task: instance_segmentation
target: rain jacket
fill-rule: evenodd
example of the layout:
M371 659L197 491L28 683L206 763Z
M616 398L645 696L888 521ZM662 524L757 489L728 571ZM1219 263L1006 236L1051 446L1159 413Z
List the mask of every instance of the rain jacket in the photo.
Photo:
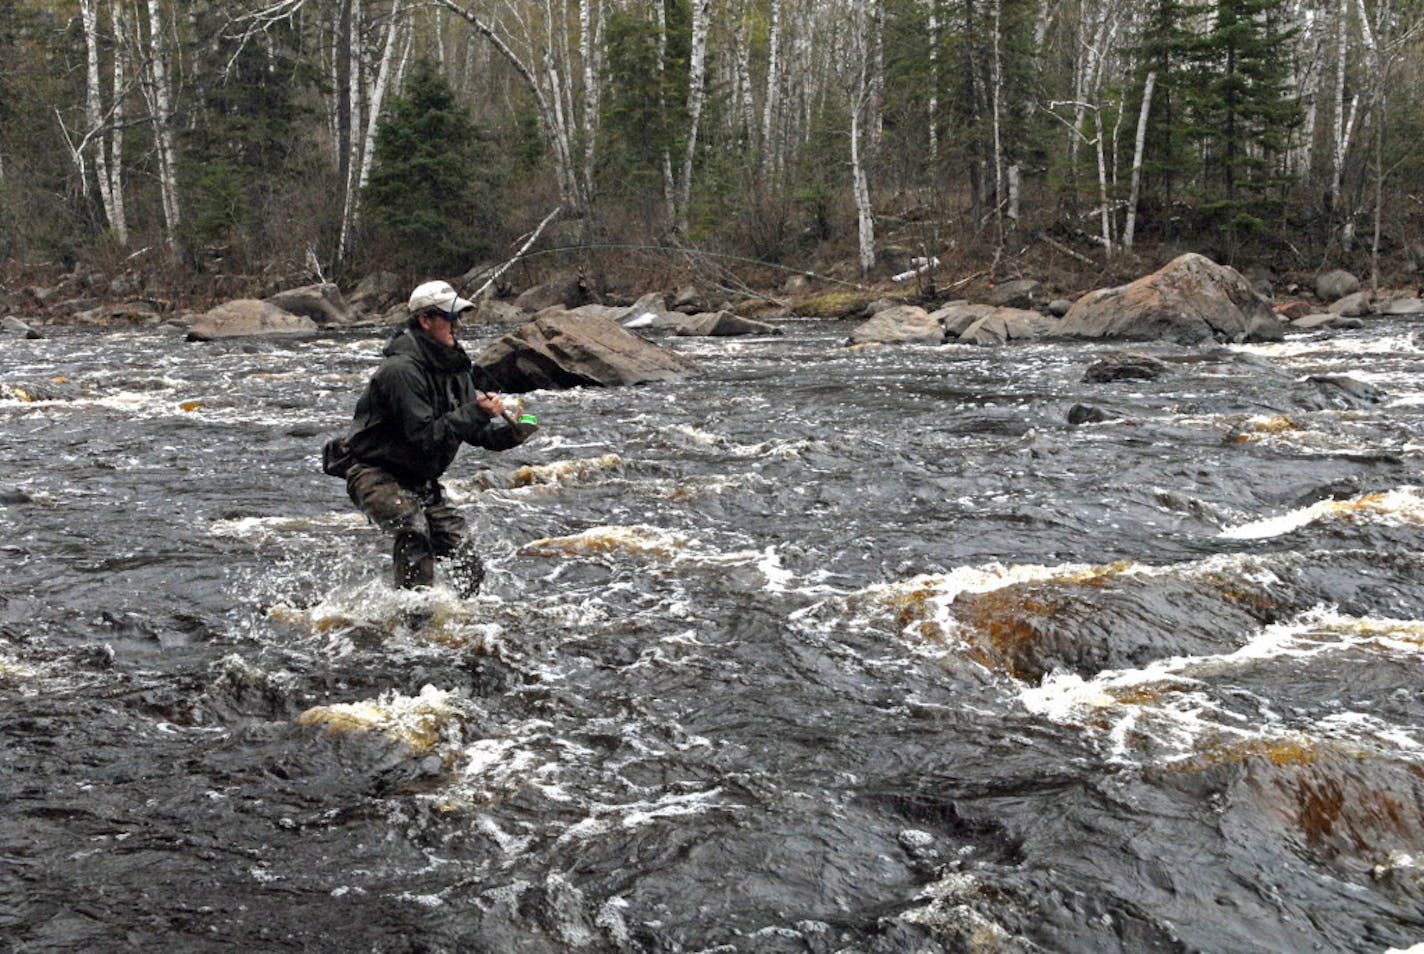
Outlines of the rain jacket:
M492 419L473 402L486 390L494 390L483 370L474 367L464 348L443 345L418 328L406 328L392 338L383 351L385 358L357 404L347 445L356 462L377 466L393 475L401 484L414 487L438 479L453 461L462 442L496 450L505 450L520 443L514 428L503 418Z

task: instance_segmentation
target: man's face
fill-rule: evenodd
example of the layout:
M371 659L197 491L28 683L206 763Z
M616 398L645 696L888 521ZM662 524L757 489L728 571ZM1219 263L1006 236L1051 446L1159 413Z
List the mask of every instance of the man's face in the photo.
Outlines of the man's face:
M420 326L436 340L449 347L455 347L455 329L458 319L457 315L439 312L423 314L420 318Z

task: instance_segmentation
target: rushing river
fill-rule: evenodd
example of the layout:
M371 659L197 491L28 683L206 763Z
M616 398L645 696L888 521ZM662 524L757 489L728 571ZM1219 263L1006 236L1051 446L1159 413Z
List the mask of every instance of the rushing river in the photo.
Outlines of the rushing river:
M676 385L527 394L545 429L532 444L498 456L467 447L445 481L482 543L490 573L478 599L391 590L388 545L317 466L321 440L343 430L384 336L192 344L158 332L0 340L0 946L10 951L655 952L1385 952L1424 943L1424 443L1424 330L1382 318L1359 330L1217 349L1042 343L1010 347L845 348L849 324L788 321L780 338L662 339L703 368ZM1084 381L1093 362L1132 349L1166 363L1157 380ZM1078 403L1102 420L1068 424Z

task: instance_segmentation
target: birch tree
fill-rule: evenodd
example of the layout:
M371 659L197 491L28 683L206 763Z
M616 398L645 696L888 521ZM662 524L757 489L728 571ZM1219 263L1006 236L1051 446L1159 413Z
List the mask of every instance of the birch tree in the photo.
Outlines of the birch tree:
M698 143L698 136L706 93L706 59L711 0L692 0L692 28L687 109L687 130L678 185L678 193L675 220L678 232L686 238L689 232L693 169Z
M178 185L178 160L173 115L174 91L170 83L166 30L160 0L147 0L148 28L148 49L144 90L151 118L158 162L159 185L168 245L176 251L181 214Z
M351 244L352 232L358 222L360 197L369 180L377 131L386 96L398 67L395 52L404 23L402 0L392 0L387 22L380 63L369 91L365 132L355 153L359 166L354 186L348 184L343 209L341 234L338 242L337 261L344 260Z
M768 58L763 106L761 143L762 149L762 176L770 183L778 179L782 168L781 147L778 136L782 94L781 61L782 0L770 0L769 13Z
M874 11L870 8L877 0L853 0L851 33L853 45L854 75L850 91L850 153L854 198L857 215L857 238L860 268L863 275L868 275L876 264L875 223L866 164L865 147L862 141L863 131L868 119L872 119L875 91L874 74Z

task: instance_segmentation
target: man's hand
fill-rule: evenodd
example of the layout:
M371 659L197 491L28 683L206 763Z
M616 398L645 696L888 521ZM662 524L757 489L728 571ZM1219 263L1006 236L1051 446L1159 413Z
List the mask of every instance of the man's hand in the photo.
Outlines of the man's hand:
M475 403L492 419L501 417L506 409L501 396L494 392L487 392L476 398Z

